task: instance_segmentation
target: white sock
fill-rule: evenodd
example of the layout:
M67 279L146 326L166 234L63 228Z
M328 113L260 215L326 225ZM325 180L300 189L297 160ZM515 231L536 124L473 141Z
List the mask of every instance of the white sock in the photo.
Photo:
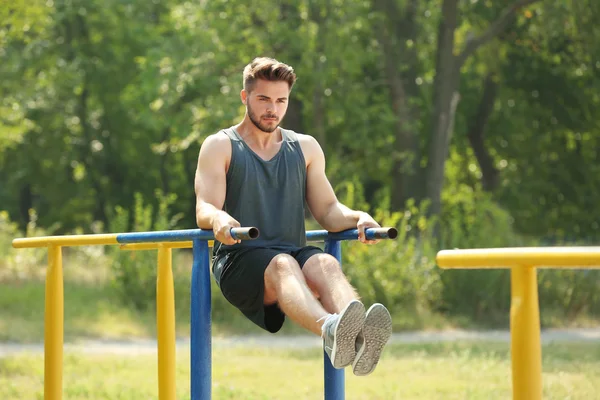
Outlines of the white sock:
M338 315L336 314L329 314L325 316L316 321L319 322L322 320L324 320L323 325L322 323L321 330L322 334L321 337L323 337L325 332L325 327L330 320L336 316Z

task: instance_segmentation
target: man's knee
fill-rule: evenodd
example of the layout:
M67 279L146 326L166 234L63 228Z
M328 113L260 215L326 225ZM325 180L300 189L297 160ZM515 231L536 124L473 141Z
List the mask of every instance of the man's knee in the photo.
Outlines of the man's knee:
M279 254L272 259L265 271L264 277L265 285L264 304L274 304L277 300L277 290L278 282L287 277L294 276L300 276L301 272L297 261L289 255L285 254Z
M342 274L339 261L331 255L324 253L315 255L308 259L303 268L305 276L323 275L321 276L333 276Z
M295 275L299 273L300 269L298 264L296 260L291 256L286 254L279 254L273 258L267 267L265 274L271 278L277 279L283 277L291 275Z

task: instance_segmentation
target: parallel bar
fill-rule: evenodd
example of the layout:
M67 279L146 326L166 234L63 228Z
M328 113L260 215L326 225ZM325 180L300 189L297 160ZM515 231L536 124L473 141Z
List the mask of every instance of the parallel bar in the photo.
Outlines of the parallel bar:
M49 266L46 279L45 318L45 361L44 382L45 400L58 400L62 398L64 315L64 296L61 246L106 245L122 244L121 248L125 250L142 250L159 249L159 269L157 281L157 325L159 341L159 392L161 400L174 398L175 334L172 264L172 248L186 248L193 247L194 263L192 274L191 307L191 399L211 399L211 310L209 256L208 240L213 244L214 236L212 231L197 229L182 230L112 234L51 236L13 239L13 248L48 247ZM310 241L326 241L326 249L341 262L341 240L357 240L358 230L353 229L342 232L310 231L305 234ZM344 379L343 370L334 370L325 352L325 395L327 399L340 400L344 398ZM366 229L366 239L397 238L397 230L393 228ZM232 237L249 241L259 236L258 228L232 228Z
M306 232L307 241L322 241L331 239L332 240L358 240L358 229L351 229L340 232L333 233L325 230L315 230ZM384 227L382 228L369 228L365 230L367 240L384 239L395 239L398 233L396 228L388 227Z
M442 268L504 268L516 266L561 267L569 266L569 268L583 267L588 268L600 268L600 247L591 247L546 247L512 248L471 249L459 250L443 250L437 253L436 262Z
M169 246L161 245L158 250L157 293L157 333L158 355L158 378L159 400L176 400L176 391L175 368L176 364L175 339L175 311L174 286L172 268L172 250Z
M160 242L168 242L187 241L196 239L205 240L214 240L213 230L191 229L187 230L175 230L165 231L124 233L118 234L116 238L119 243L137 243ZM243 240L255 239L259 236L259 232L257 228L251 227L243 227L239 228L232 228L231 231L232 236Z
M97 234L93 235L75 235L53 236L47 236L27 238L19 238L12 241L13 248L32 248L39 247L62 246L72 246L95 245L108 245L117 244L117 234Z
M62 259L62 249L58 246L50 246L48 249L48 268L46 278L45 309L44 372L44 399L49 400L58 400L62 399L63 386L63 352L64 330L64 293Z
M136 243L159 242L189 241L194 239L209 240L214 239L213 231L209 230L193 229L187 230L175 230L167 231L145 232L140 232L124 233L117 235L117 239L118 243Z
M112 234L74 235L50 236L31 238L20 238L12 240L12 247L17 248L23 248L59 246L107 245L141 243L174 242L184 242L196 239L213 240L215 236L211 230L192 229L179 230L148 232L136 232ZM351 229L342 232L330 233L325 230L310 231L306 233L307 241L323 241L328 239L337 240L356 240L358 236L358 229ZM397 237L397 230L393 228L371 228L366 230L366 236L368 240L379 239L393 239ZM258 238L259 233L257 228L236 228L232 229L232 236L245 240ZM150 249L143 247L139 249Z
M513 400L542 400L542 372L539 307L536 269L532 267L526 268L511 268L511 307L510 316L513 393Z
M335 369L332 364L329 357L325 351L323 351L324 355L324 396L325 400L344 400L345 396L345 376L344 369ZM341 267L342 261L341 248L341 244L339 240L330 240L325 241L325 252L335 257L339 262Z
M211 302L211 292L209 262L209 250L206 240L195 239L193 249L193 263L191 289L191 339L190 346L191 368L190 372L191 400L211 400L212 363Z

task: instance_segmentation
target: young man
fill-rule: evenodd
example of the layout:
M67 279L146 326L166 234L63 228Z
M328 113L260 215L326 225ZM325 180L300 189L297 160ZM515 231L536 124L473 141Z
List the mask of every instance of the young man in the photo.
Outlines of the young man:
M195 182L197 200L196 217L199 228L213 230L217 241L214 249L213 274L225 298L258 326L273 333L281 329L286 316L308 330L323 337L324 347L336 369L352 364L355 375L367 375L373 371L391 334L391 315L383 305L375 304L367 311L343 273L336 259L316 247L306 245L304 217L305 200L313 216L324 229L334 232L357 227L361 243L376 243L365 238L364 229L379 226L367 213L351 210L339 202L325 174L325 158L321 147L313 137L278 127L286 113L289 97L297 76L291 67L271 58L257 58L244 68L241 101L246 107L245 117L240 123L210 136L203 142L199 156ZM242 242L231 237L230 228L252 225L260 230L260 237L256 240Z

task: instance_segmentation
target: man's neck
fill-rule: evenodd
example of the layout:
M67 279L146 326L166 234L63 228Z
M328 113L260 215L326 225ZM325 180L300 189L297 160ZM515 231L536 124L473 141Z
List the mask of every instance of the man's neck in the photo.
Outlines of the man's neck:
M264 149L275 143L281 142L282 138L281 131L279 127L273 132L265 132L256 127L252 121L247 116L242 122L235 126L235 128L239 135L248 143L255 145L259 148Z

